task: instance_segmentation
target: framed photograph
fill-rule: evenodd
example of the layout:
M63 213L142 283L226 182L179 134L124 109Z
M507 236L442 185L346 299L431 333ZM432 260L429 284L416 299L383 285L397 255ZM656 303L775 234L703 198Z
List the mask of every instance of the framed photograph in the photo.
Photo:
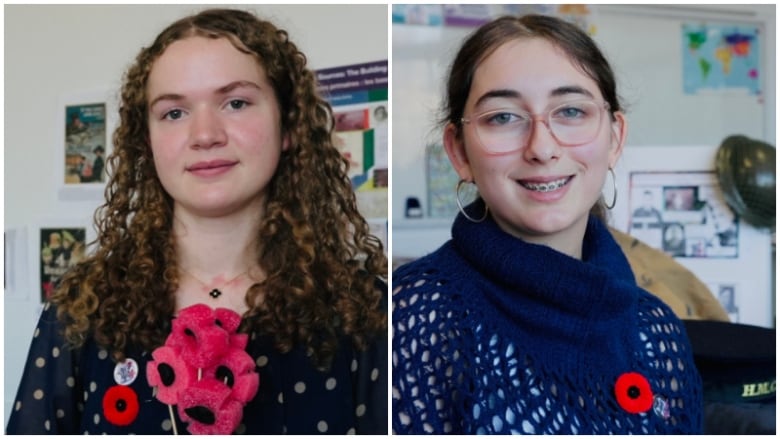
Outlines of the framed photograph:
M774 295L772 241L771 232L754 227L743 221L726 203L716 174L715 159L718 146L628 146L625 150L615 169L618 192L616 205L611 211L611 225L674 257L676 261L687 268L709 287L711 293L722 305L733 321L772 328L774 322ZM612 188L608 178L604 197L610 197Z
M117 107L109 89L104 88L61 96L57 125L57 155L55 175L60 187L59 195L61 199L101 199L107 178L106 169L106 157L113 151L111 138L116 124Z
M89 251L88 247L95 238L95 233L89 221L85 219L57 219L42 221L29 227L27 232L29 244L28 255L31 282L30 286L36 296L40 297L41 302L46 301L51 295L58 281L73 266L85 258Z
M716 296L719 302L726 311L731 322L740 324L739 305L741 297L739 285L732 283L716 283L707 285Z
M628 186L622 194L628 198L631 215L628 225L628 233L674 257L697 258L738 258L740 220L724 201L715 171L682 171L672 172L635 170L628 173Z

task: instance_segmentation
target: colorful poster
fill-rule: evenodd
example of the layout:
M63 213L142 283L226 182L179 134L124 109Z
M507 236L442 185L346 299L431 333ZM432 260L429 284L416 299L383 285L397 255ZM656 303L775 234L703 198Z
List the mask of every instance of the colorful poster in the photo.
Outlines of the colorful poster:
M316 74L320 93L334 106L387 100L388 76L388 61L382 61L360 64L317 70Z
M40 235L40 295L42 302L46 301L51 295L57 283L69 268L75 265L85 257L86 251L86 228L40 228Z
M349 162L348 175L356 192L359 208L366 218L387 218L388 168L388 64L386 60L374 62L336 67L316 71L320 91L332 106L335 125L334 143Z
M759 28L755 26L733 25L690 25L683 25L682 37L683 71L683 85L685 94L697 94L706 91L740 90L750 94L760 94L760 35Z
M65 113L66 120L65 127L65 162L64 183L69 185L87 183L100 183L105 181L105 175L104 171L106 148L106 107L105 103L90 104L66 106Z

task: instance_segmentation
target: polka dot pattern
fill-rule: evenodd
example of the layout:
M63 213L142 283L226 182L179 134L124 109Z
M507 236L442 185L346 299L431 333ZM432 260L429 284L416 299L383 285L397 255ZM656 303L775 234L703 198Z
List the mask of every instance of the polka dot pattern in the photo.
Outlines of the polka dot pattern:
M372 345L366 352L355 352L350 342L344 343L336 354L331 369L318 370L305 348L296 348L287 353L277 352L268 337L251 337L247 349L261 378L258 395L246 405L246 412L253 414L243 418L234 433L255 435L368 434L386 435L386 383L379 383L386 363L387 344ZM117 384L114 379L114 362L110 350L99 346L90 338L84 346L77 349L66 348L55 314L57 308L52 306L39 322L16 399L6 429L10 434L137 434L168 435L177 430L179 434L187 434L187 423L179 421L174 428L167 406L155 400L145 378L146 366L152 358L150 353L130 348L126 355L138 363L138 379L127 385L137 394L141 409L136 419L127 426L114 425L105 414L102 405L106 391ZM373 407L385 407L385 413L371 411ZM284 420L296 420L288 424Z

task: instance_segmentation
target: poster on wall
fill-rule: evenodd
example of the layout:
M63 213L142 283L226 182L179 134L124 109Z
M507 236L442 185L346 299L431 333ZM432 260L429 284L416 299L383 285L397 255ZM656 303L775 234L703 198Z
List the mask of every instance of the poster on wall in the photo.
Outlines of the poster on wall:
M629 176L629 202L631 214L628 233L674 257L691 258L737 258L739 254L739 220L725 202L720 192L717 178L714 172L678 172L631 172Z
M426 180L427 188L428 216L432 218L442 218L451 219L455 217L458 212L458 209L455 197L455 189L459 179L458 175L451 164L442 144L431 144L426 149ZM471 199L464 199L461 201L466 205Z
M774 323L774 299L772 237L768 230L755 228L738 217L725 201L715 171L716 146L681 146L664 146L626 147L615 169L618 193L616 206L610 211L610 224L671 256L706 285L714 298L718 300L732 321L771 328ZM611 194L611 185L607 181L605 192Z
M760 77L760 46L761 42L759 28L755 26L737 25L684 24L682 30L683 82L685 94L700 94L704 92L739 92L756 95L761 94Z
M111 102L107 88L91 91L81 92L63 95L60 100L61 107L58 116L59 141L57 146L56 175L60 189L59 194L61 199L79 198L100 199L107 179L106 159L112 150L111 138L115 124L116 112L116 105Z
M387 218L388 185L389 181L388 162L388 65L385 61L380 61L316 70L320 91L331 104L335 121L334 143L349 162L348 175L355 191L359 209L364 216L369 219Z
M65 138L65 184L103 183L105 179L104 165L105 161L106 129L106 103L90 103L88 104L70 105L65 108L66 117Z
M741 323L739 306L741 289L737 283L731 282L726 282L722 283L709 283L707 286L717 299L728 315L731 323Z
M73 266L86 257L86 227L45 227L39 229L38 241L39 245L37 250L39 271L40 299L42 303L50 298L55 286L62 276Z
M552 15L577 25L594 36L596 29L593 18L594 5L570 4L553 5L547 4L434 4L392 4L392 23L399 24L438 26L477 27L495 18L505 15L513 15L518 16L532 14Z

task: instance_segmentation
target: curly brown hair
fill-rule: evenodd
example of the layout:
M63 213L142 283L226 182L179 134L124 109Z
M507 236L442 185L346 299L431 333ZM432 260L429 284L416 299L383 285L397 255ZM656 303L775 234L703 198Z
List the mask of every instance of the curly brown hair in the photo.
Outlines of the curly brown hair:
M153 64L172 42L194 36L228 39L238 50L253 55L264 69L275 91L280 108L282 131L291 140L269 185L267 206L256 236L257 261L268 276L247 291L245 299L249 309L244 315L242 330L272 337L278 350L285 353L298 344L307 347L320 367L328 366L342 336L348 336L357 348L364 348L373 336L386 329L386 313L381 305L387 292L377 287L377 279L386 279L387 261L381 242L369 232L368 225L358 211L347 169L348 162L332 143L334 124L331 106L318 94L315 76L306 66L306 57L288 37L288 33L248 12L228 9L209 9L175 22L161 32L151 46L142 49L126 73L121 91L120 122L113 135L114 151L108 159L109 179L105 193L106 201L93 215L98 234L96 251L63 277L52 300L58 307L58 317L64 322L66 340L78 347L90 336L121 360L128 344L152 350L164 342L175 307L174 292L178 286L176 243L172 231L174 202L158 180L149 143L147 81Z

